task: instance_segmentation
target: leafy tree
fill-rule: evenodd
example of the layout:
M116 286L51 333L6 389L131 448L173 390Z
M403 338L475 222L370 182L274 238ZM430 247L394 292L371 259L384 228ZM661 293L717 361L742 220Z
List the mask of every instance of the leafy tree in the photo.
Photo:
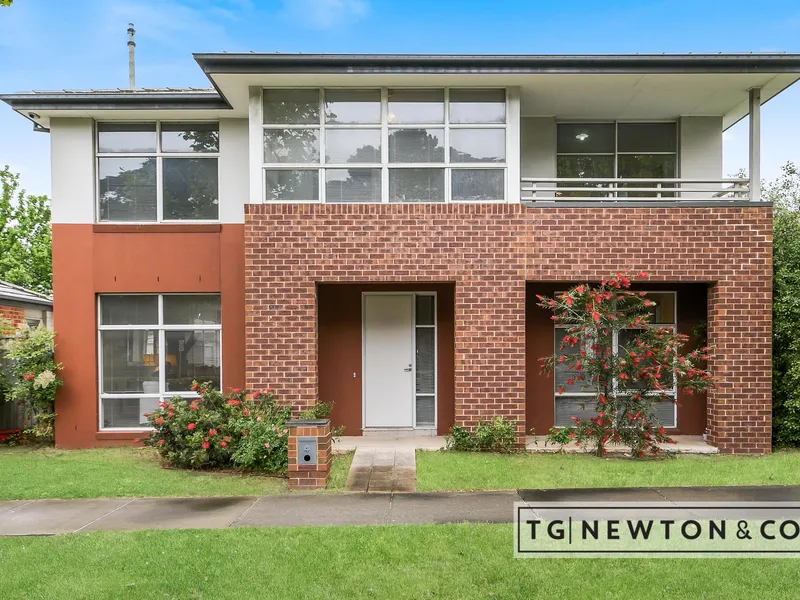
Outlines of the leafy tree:
M0 173L0 243L0 279L43 293L49 293L52 289L52 244L50 199L46 196L30 195L20 188L19 175L11 173L7 165Z
M0 6L5 7L9 7L13 4L13 0L0 0Z
M591 448L599 455L605 454L605 444L614 443L628 446L636 458L660 454L660 443L672 442L654 414L653 407L659 402L672 400L667 393L675 386L688 391L702 391L712 386L711 377L701 365L707 357L704 349L682 354L681 348L689 338L668 328L649 326L654 302L643 292L632 292L630 278L618 273L599 285L581 284L553 299L539 296L539 306L553 312L553 323L566 330L560 346L561 353L541 359L545 372L555 373L557 368L568 370L572 375L566 385L582 385L584 390L593 394L595 416L588 419L573 417L576 425L567 432L577 443ZM562 385L558 391L562 395L565 391Z
M800 445L800 339L797 334L800 324L800 174L794 164L786 163L778 179L765 187L765 196L774 203L773 316L773 431L775 445Z

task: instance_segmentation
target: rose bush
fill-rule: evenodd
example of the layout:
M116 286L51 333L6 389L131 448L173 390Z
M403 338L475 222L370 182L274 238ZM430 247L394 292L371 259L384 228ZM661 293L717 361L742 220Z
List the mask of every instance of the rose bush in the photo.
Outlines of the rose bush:
M288 461L288 430L285 423L291 418L291 408L277 405L272 390L256 392L249 396L246 391L238 388L224 394L207 383L194 382L191 388L199 393L199 398L174 398L160 403L159 408L147 417L154 430L145 444L154 448L171 466L187 468L237 468L275 473L286 471Z

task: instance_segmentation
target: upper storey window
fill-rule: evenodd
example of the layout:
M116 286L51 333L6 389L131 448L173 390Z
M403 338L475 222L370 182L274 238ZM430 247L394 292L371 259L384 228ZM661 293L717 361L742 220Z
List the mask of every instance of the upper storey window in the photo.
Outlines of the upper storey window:
M219 199L218 180L219 129L217 123L158 122L154 123L97 123L98 220L106 222L144 222L217 220Z
M455 89L264 89L263 94L263 134L264 202L399 202L502 201L506 198L506 95L503 89L479 90Z

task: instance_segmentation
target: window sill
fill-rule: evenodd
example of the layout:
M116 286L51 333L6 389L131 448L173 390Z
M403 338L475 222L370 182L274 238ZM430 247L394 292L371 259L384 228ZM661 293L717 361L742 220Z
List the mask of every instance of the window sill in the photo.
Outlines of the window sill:
M130 429L122 430L118 429L104 430L97 431L95 436L96 440L132 440L149 437L152 429L141 428L143 429Z
M156 223L152 224L93 224L93 233L217 233L221 231L222 225L218 223L210 224L193 224Z

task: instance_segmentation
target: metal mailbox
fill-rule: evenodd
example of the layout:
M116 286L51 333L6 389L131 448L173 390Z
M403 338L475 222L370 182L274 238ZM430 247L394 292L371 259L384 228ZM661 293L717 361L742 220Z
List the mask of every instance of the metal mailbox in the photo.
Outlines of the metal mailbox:
M316 465L317 463L318 452L317 439L316 437L298 437L298 464L303 465Z

